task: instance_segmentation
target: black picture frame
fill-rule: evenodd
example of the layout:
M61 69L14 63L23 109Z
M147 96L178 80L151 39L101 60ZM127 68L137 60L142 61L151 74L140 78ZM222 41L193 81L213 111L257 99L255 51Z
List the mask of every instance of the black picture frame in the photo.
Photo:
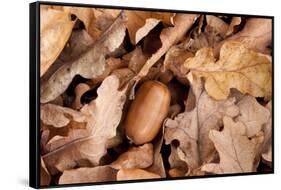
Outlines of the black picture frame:
M29 183L30 187L37 188L64 187L86 186L90 185L130 183L152 181L166 181L184 179L193 179L236 176L254 175L269 174L273 174L275 166L274 151L274 16L262 15L236 14L232 13L212 12L201 11L181 10L160 9L152 8L131 7L121 6L99 5L90 4L70 3L39 1L29 4L29 40L30 63L29 68L30 74L29 83L30 87L29 96L29 164ZM83 7L117 9L137 10L148 11L166 12L185 13L196 13L214 15L212 14L218 15L241 16L246 17L267 18L272 20L272 78L273 76L272 85L272 156L272 170L263 173L253 172L245 173L225 174L201 176L185 177L177 177L170 179L161 178L159 179L132 180L126 181L111 181L107 182L85 183L47 186L40 186L40 5L49 5L66 6Z

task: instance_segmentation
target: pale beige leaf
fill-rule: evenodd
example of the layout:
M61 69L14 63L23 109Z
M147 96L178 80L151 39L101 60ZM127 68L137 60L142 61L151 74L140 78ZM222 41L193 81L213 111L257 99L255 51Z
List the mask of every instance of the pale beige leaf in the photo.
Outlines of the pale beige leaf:
M258 103L256 99L254 97L250 96L244 96L242 100L237 104L240 110L240 114L236 119L236 121L239 121L244 123L246 127L246 133L248 137L251 137L257 134L262 129L263 125L267 123L270 118L270 111Z
M246 46L247 47L255 51L262 53L270 54L271 50L267 47L270 46L272 42L272 19L266 18L249 18L244 27L241 31L230 37L226 39L226 40L219 44L217 46L215 49L215 53L214 53L216 57L218 56L220 47L226 42L230 40L232 41L236 41L240 42Z
M57 171L63 171L67 169L71 169L79 164L79 160L87 160L93 165L98 165L100 159L106 152L107 145L107 141L111 139L116 136L116 129L120 121L121 121L123 105L124 105L126 98L126 94L127 88L125 87L119 90L119 79L114 75L113 75L106 78L98 89L97 91L98 97L87 105L83 106L81 111L87 118L87 127L90 131L88 136L83 138L78 139L63 146L43 156L43 158L51 173L57 173Z
M45 103L50 101L56 98L66 90L68 86L71 82L74 76L79 75L85 78L97 78L101 76L108 71L106 61L106 56L108 55L118 48L122 43L124 39L126 32L125 21L126 23L126 18L124 14L121 14L115 21L107 31L103 33L103 34L95 44L77 59L70 63L66 63L55 72L50 78L47 82L41 85L41 94L40 99L41 103Z
M65 45L71 34L75 21L71 19L71 15L65 11L52 9L53 8L41 6L40 13L40 76L43 76L50 66L52 65L63 49Z
M116 178L117 170L114 169L109 166L96 166L98 167L88 168L82 168L67 170L64 171L59 180L59 184L73 184L84 183L103 182L116 181Z
M231 88L235 88L244 94L247 93L253 96L270 98L272 95L272 68L271 61L265 56L248 49L242 44L238 42L230 41L224 44L221 49L220 59L216 62L211 49L205 48L199 50L193 58L188 58L184 64L186 68L190 70L189 75L199 78L201 77L205 79L205 88L210 96L217 100L221 100L226 99L229 95Z
M86 122L86 117L81 113L70 108L60 106L52 104L43 104L45 105L41 105L40 112L40 118L44 124L53 126L57 128L60 128L65 126L69 124L71 120L82 123L85 122Z
M131 148L126 152L120 155L114 162L110 164L111 166L112 167L119 170L119 169L142 168L146 168L150 166L153 162L153 145L149 143L138 147L133 147Z
M216 130L211 130L209 136L212 141L213 141L216 148L219 154L220 158L220 163L213 163L207 164L202 166L201 170L208 172L220 174L238 173L249 172L255 172L256 170L254 163L257 153L261 146L264 138L262 132L257 134L257 135L250 139L247 136L246 131L246 127L243 123L239 122L234 122L230 117L224 117L223 121L224 123L224 128L221 132Z
M190 112L186 111L178 115L174 120L168 119L165 124L165 137L166 143L171 143L172 139L177 139L180 144L178 148L178 155L181 160L185 161L190 168L194 169L198 167L202 163L209 161L212 157L215 150L213 145L208 136L210 130L214 129L218 130L221 125L222 127L222 120L224 116L234 117L238 115L239 111L238 107L234 105L236 99L232 98L223 101L219 101L213 100L205 91L197 96L196 107Z

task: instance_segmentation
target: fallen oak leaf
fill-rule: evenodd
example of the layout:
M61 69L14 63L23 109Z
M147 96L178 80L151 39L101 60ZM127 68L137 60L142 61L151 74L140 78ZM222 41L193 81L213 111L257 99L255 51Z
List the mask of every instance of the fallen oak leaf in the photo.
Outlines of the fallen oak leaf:
M223 21L223 20L216 16L210 15L206 15L206 19L207 25L213 28L222 36L224 36L227 31L229 26L228 25L228 24Z
M246 133L248 137L251 137L255 135L260 131L262 130L263 126L263 125L267 124L268 120L269 120L271 115L269 110L258 103L256 99L254 97L250 96L244 96L242 100L240 102L236 103L240 110L240 114L235 120L235 121L239 121L244 123L246 127Z
M122 154L112 163L109 165L113 168L119 170L123 168L125 169L136 168L146 168L150 166L153 162L153 145L150 143L137 147L133 147L131 148L126 152Z
M54 62L61 52L70 36L76 20L71 20L71 14L64 11L60 10L53 9L49 7L41 6L40 9L40 37L41 35L40 42L40 77L44 75L44 74L48 69Z
M67 6L63 6L62 8L64 11L74 15L77 16L78 19L82 21L85 27L86 31L90 34L90 30L91 24L95 19L95 16L93 10L91 8L83 7L77 7Z
M213 141L216 148L219 154L220 158L220 163L211 163L203 165L201 169L203 171L218 174L240 173L247 172L255 172L256 170L254 162L257 155L257 153L261 146L264 138L262 132L258 134L250 139L247 137L246 130L246 126L241 122L235 122L229 117L224 117L223 121L224 123L224 128L221 132L216 130L211 130L209 134L210 139Z
M167 52L165 55L164 63L163 64L165 69L170 70L171 70L178 80L184 84L187 85L189 84L188 81L185 76L185 72L184 74L182 70L184 69L184 68L183 64L187 58L195 56L190 52L186 50L182 47L178 45L174 46L172 46Z
M145 63L148 58L148 56L144 54L141 48L142 47L137 46L133 51L128 54L127 54L123 56L123 59L127 59L128 63L128 68L135 72L136 73L138 73Z
M84 183L103 182L116 181L116 178L117 170L114 169L109 166L96 166L98 167L88 168L80 168L68 170L65 170L61 176L59 180L59 184L75 184Z
M160 38L162 45L146 62L138 74L138 78L142 78L142 77L146 76L152 66L167 52L172 45L174 45L180 41L191 27L197 18L199 16L195 14L177 14L174 18L174 26L163 29L160 34Z
M126 14L128 18L127 27L130 38L132 44L136 44L152 30L156 25L162 21L169 24L173 24L173 18L175 15L175 13L161 13L157 12L137 11L135 10L133 11L128 10L124 12Z
M51 76L61 67L65 64L71 64L71 60L77 59L80 55L84 53L93 45L94 41L92 37L86 32L87 31L83 29L81 30L73 30L69 39L67 43L57 59L55 61L48 69L40 79L40 83L43 84L47 81L48 81Z
M132 180L149 179L155 179L160 178L162 177L157 174L150 172L147 171L142 169L120 169L117 173L117 181L126 180Z
M88 136L78 139L63 146L43 156L43 158L50 172L53 174L57 173L57 171L63 171L67 169L71 169L79 164L79 161L87 159L92 165L98 165L101 157L106 154L107 142L108 141L117 135L116 130L122 117L122 112L123 106L126 100L127 87L123 87L122 90L118 90L119 88L119 79L115 75L111 75L104 80L100 86L97 91L98 97L87 105L83 106L81 111L87 118L87 127L90 131Z
M65 126L69 124L72 120L81 123L86 122L86 117L81 113L70 108L60 106L52 104L44 104L46 105L41 105L40 110L40 118L44 124L53 126L57 128L65 127Z
M229 41L222 46L220 58L216 63L213 54L212 49L206 48L201 49L196 53L195 57L189 58L185 61L184 66L190 71L188 75L196 76L197 78L201 77L205 79L205 88L208 94L213 98L217 100L221 100L226 99L229 95L231 88L235 88L244 94L247 93L253 96L270 98L272 94L272 68L271 61L266 57L247 48L239 42Z
M47 169L43 160L42 159L41 157L41 161L40 176L40 186L47 186L49 185L51 181L51 177Z
M153 149L153 161L152 165L148 168L147 167L147 171L158 174L159 175L163 178L167 177L166 176L166 174L165 170L163 158L161 152L162 145L163 143L163 139L164 127L162 127L162 133L158 135L159 136L155 138L158 139L155 141Z
M272 129L272 101L271 101L267 103L266 108L269 112L270 110L270 117L268 119L267 123L263 126L264 138L265 139L263 144L262 151L262 158L267 161L270 162L272 162Z
M118 16L120 14L121 10L119 9L108 9L96 8L92 8L92 10L95 16L95 18L91 23L90 29L89 30L89 34L95 39L96 39L111 25Z
M215 57L218 57L219 52L222 45L228 41L237 41L243 44L248 48L258 52L266 54L270 54L270 50L268 48L269 45L271 45L272 39L272 21L271 19L259 18L250 18L246 23L243 29L239 32L232 36L228 38L224 41L219 44L215 47L214 52Z
M81 108L82 107L81 100L82 95L89 90L90 90L90 86L85 83L82 83L78 84L75 88L75 99L72 104L72 108L77 110Z
M64 92L68 86L71 82L74 76L79 75L85 78L91 79L100 77L106 72L108 71L105 57L111 53L119 47L122 43L124 39L126 33L126 29L125 25L126 19L125 15L121 13L120 15L110 27L94 44L88 51L83 54L77 59L70 63L66 63L55 72L46 83L42 84L40 89L41 93L40 99L41 103L45 103L50 101L54 99Z
M171 145L171 152L168 159L170 166L170 168L179 170L181 172L179 173L183 173L186 174L188 171L188 166L186 162L180 158L179 159L178 150L178 146L176 146L173 142L169 145ZM169 172L168 173L169 175Z
M213 145L208 136L210 130L217 129L217 131L221 125L222 127L222 120L224 116L234 117L239 114L239 110L237 106L235 106L235 98L230 98L226 100L220 101L213 100L204 90L201 94L196 95L196 105L193 110L184 112L177 115L177 116L174 120L168 119L165 123L165 136L166 144L171 142L176 138L179 142L179 146L177 149L177 153L180 159L186 162L190 169L195 169L199 167L203 163L207 162L211 159L213 154L215 150Z
M87 118L82 113L69 108L51 104L41 105L41 128L42 132L41 141L42 150L44 150L44 153L47 153L62 146L71 141L87 136L89 132L86 127Z
M242 21L241 17L238 17L234 16L234 18L233 16L229 25L226 34L225 32L225 36L229 36L235 32L235 28L240 25Z

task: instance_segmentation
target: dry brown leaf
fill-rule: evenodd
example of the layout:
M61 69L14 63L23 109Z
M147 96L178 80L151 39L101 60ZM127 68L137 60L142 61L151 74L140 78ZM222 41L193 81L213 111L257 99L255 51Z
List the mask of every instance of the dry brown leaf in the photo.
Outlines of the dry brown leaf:
M177 152L178 148L178 147L172 143L171 146L171 152L168 159L170 166L170 168L179 170L180 171L182 172L180 173L184 173L184 174L188 172L188 168L187 163L179 158L178 151Z
M147 171L160 175L163 178L167 177L166 176L166 174L163 159L161 152L161 150L163 142L163 138L164 128L162 128L162 133L155 139L157 139L154 144L153 155L153 161L152 165L148 168L147 167Z
M59 180L59 184L73 184L84 183L103 182L116 181L116 178L117 170L114 169L109 166L96 166L98 167L88 168L82 168L67 170L64 171Z
M244 94L247 93L253 96L270 98L272 94L272 68L271 61L265 56L248 49L242 44L238 42L230 41L224 44L221 49L220 59L216 62L211 49L207 48L200 49L193 58L188 58L183 65L190 71L188 75L199 78L201 77L205 79L205 88L210 96L217 100L221 100L226 99L229 95L231 88L235 88Z
M262 158L267 161L270 162L272 162L272 129L272 101L270 101L266 106L266 107L270 113L270 117L268 119L267 123L263 126L264 138L265 139L263 143L262 152Z
M214 100L204 91L201 93L196 95L196 106L193 110L189 112L187 111L180 114L173 120L172 119L168 119L165 124L165 137L166 143L170 143L176 139L179 141L179 146L177 149L177 153L180 159L186 162L191 169L195 169L200 166L201 163L205 163L212 159L215 150L213 145L208 136L210 130L214 129L218 130L221 125L222 127L222 120L224 116L234 117L238 115L239 111L238 107L234 105L236 99L232 98L222 101L218 101Z
M105 57L109 54L115 51L122 43L124 39L126 32L125 24L126 18L124 14L120 14L120 15L111 26L95 43L88 51L83 54L77 59L70 63L66 63L55 72L50 78L47 82L41 85L41 95L40 99L41 103L45 103L50 101L54 99L64 92L68 86L71 82L74 76L79 75L85 78L97 78L101 76L108 71Z
M193 54L190 52L179 46L172 46L167 52L165 55L165 59L163 65L164 63L164 68L172 71L173 73L177 78L180 81L184 84L188 85L189 84L186 78L183 70L184 68L183 64L187 58L192 57L193 57Z
M67 6L63 6L63 10L78 17L78 19L82 21L84 24L85 28L87 31L89 33L92 21L95 20L95 16L92 9L91 8L83 7L75 7Z
M83 29L84 30L73 30L71 35L67 43L57 59L56 60L49 68L45 73L40 79L41 84L43 84L61 67L65 64L71 64L71 60L77 59L80 55L88 50L94 42L91 36Z
M204 48L212 48L214 47L222 41L223 41L224 37L226 31L228 26L224 21L219 18L215 16L210 15L206 15L206 18L207 24L202 32L202 28L203 22L202 16L198 27L195 27L189 34L189 36L182 44L184 48L193 53L196 53L199 49Z
M111 167L118 170L124 168L122 169L139 168L146 168L150 166L153 162L153 145L149 143L138 147L133 147L131 148L126 152L120 155L117 159L117 160L112 163L111 162Z
M131 53L130 51L130 57L128 61L128 68L129 68L136 73L138 73L145 63L148 58L148 56L144 54L141 48L142 47L137 46Z
M100 159L106 152L107 141L111 139L116 136L116 129L121 119L123 106L125 102L127 89L126 87L119 91L119 79L114 75L113 75L106 78L98 89L97 91L98 97L87 105L83 106L81 111L87 118L87 127L90 131L89 135L86 137L78 139L63 146L43 156L43 158L50 172L53 174L57 172L57 170L62 171L75 167L82 160L87 160L93 165L98 165Z
M45 186L49 185L51 181L51 177L47 169L43 160L42 159L41 157L41 162L40 177L40 186Z
M185 176L185 172L183 172L183 171L176 168L171 168L173 169L168 170L168 175L171 177L180 177Z
M139 11L135 11L137 10L131 11L127 10L125 12L128 18L127 27L128 31L132 44L136 44L152 30L156 25L162 21L168 24L172 24L173 22L173 18L175 15L175 13L161 13L157 12Z
M61 62L68 62L79 57L79 56L90 48L94 43L94 41L92 37L84 30L74 30L71 35L66 45L58 58Z
M198 16L199 15L193 14L177 14L174 18L174 25L175 26L166 28L161 31L160 38L162 45L146 62L138 74L138 77L142 78L142 77L146 76L152 66L167 52L172 45L174 45L180 41L193 24Z
M71 122L71 120L81 123L86 122L86 117L81 113L70 108L58 106L59 105L48 104L44 104L46 105L41 105L40 112L40 117L42 121L44 124L53 126L57 128L65 127L67 125Z
M245 124L246 128L246 133L248 137L251 137L255 135L260 131L262 130L264 124L267 124L268 120L269 120L271 115L269 110L258 103L256 99L254 97L250 96L244 96L242 100L237 104L240 110L240 114L236 119L236 121L239 121Z
M216 47L214 53L216 57L218 56L220 47L226 42L230 40L233 41L237 41L242 43L248 48L261 53L270 54L271 50L267 48L270 46L272 42L272 20L267 18L268 19L260 18L250 18L246 23L243 29L239 32L232 36L228 38Z
M56 10L49 7L41 6L40 11L40 76L43 76L50 66L52 65L63 49L65 45L71 34L75 21L71 19L71 14L61 10Z
M213 141L216 148L219 154L220 158L220 163L210 163L202 166L202 170L207 172L219 174L237 173L250 172L255 172L256 170L254 163L257 153L261 146L264 138L262 131L255 136L250 139L247 137L246 130L246 126L241 122L235 122L229 117L224 117L223 121L224 123L224 128L221 132L216 130L211 130L209 136L212 141Z
M206 19L207 25L213 28L222 36L224 36L227 31L229 26L228 25L228 24L223 21L223 20L216 16L210 15L206 15Z
M118 181L123 180L129 180L146 179L155 179L160 178L162 177L154 173L146 171L147 170L139 169L122 169L118 171L117 175L117 179Z
M75 99L72 104L72 108L77 110L81 108L82 107L81 100L82 95L89 90L90 90L90 86L85 83L82 83L78 84L75 88Z
M99 38L104 31L112 24L119 14L120 14L121 10L115 9L108 9L96 8L92 8L92 10L95 16L95 18L91 23L91 25L89 29L89 34L95 39Z
M239 26L240 25L242 21L241 17L235 17L237 16L233 17L232 18L226 33L225 32L225 36L227 36L232 35L235 31L235 27Z

